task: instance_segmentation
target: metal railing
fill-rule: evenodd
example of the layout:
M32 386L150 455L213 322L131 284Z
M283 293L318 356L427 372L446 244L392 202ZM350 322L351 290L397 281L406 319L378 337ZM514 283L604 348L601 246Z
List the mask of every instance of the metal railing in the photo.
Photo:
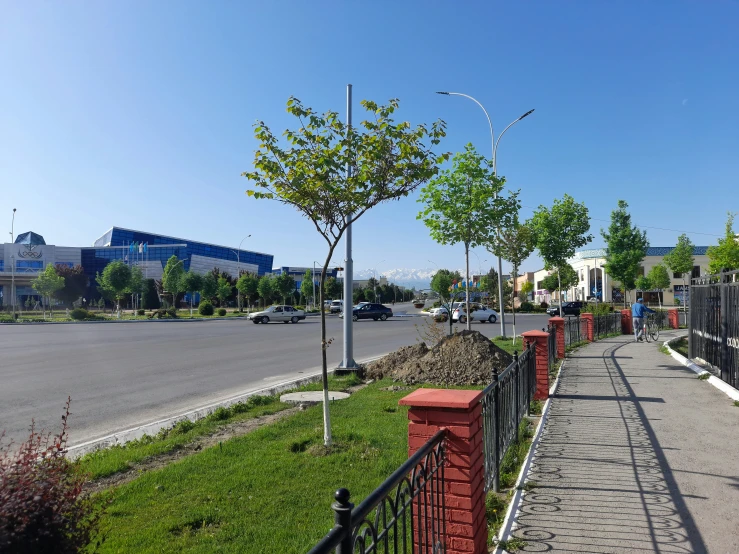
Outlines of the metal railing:
M587 340L587 321L578 317L570 317L565 319L564 329L565 345L566 348L572 345L578 344Z
M346 489L339 489L335 494L335 501L332 506L335 513L335 526L308 554L351 554L402 553L435 554L446 552L446 513L444 467L446 459L446 430L440 430L362 502L355 508L350 501L350 492Z
M506 452L517 436L519 424L528 411L536 390L536 368L535 345L531 344L519 355L514 353L514 360L502 373L493 375L493 382L484 389L482 398L483 442L485 481L485 491L492 490L499 491L500 467Z
M593 334L594 340L599 340L604 337L611 335L622 333L622 316L620 312L607 314L595 315L593 320L594 330Z
M546 331L548 334L548 367L550 372L554 366L556 362L557 356L557 346L556 329L554 326L550 326Z

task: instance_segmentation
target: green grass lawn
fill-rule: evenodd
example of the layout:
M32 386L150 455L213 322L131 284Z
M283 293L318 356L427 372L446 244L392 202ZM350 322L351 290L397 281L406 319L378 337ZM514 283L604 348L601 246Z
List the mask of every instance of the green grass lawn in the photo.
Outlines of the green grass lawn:
M671 343L670 346L673 350L677 352L686 358L688 358L688 342L686 336L678 340Z
M109 531L101 552L232 552L237 553L306 552L333 526L332 494L339 487L349 488L355 503L360 501L407 459L407 408L398 406L398 401L413 389L393 392L381 389L393 383L381 380L355 393L347 400L331 404L335 448L327 453L322 445L323 428L321 406L317 405L248 434L182 459L159 470L149 472L115 490L102 526Z

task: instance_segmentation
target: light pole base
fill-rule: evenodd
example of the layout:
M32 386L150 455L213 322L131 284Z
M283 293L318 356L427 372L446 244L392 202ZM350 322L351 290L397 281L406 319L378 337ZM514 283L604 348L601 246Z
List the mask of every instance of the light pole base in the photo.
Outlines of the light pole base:
M343 372L357 371L361 370L361 366L360 366L352 359L345 364L345 361L342 361L336 369L336 373L339 374Z

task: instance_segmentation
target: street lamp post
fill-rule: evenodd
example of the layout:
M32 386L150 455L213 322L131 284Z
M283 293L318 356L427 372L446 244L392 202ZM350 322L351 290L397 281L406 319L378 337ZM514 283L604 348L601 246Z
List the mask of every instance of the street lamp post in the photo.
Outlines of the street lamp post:
M240 279L240 254L241 246L245 240L251 237L251 234L249 234L240 241L238 249L235 251L231 250L237 255L237 273L236 280ZM241 300L240 291L237 286L237 303L240 312L241 310Z
M488 121L491 137L493 172L494 178L497 174L497 163L496 159L497 147L501 137L514 124L531 114L534 110L530 110L508 125L499 136L497 142L495 140L492 122L488 113L480 102L471 96L462 93L441 91L436 93L438 94L453 96L461 96L469 99L475 102L483 111ZM505 314L503 294L502 275L502 259L498 255L498 292L500 308L501 322L501 336L506 337L505 326Z
M15 258L13 254L11 254L11 297L12 313L13 321L15 321L15 306L16 302L14 277L15 273ZM13 208L13 213L11 227L11 244L15 243L14 242L14 217L16 212L16 208Z

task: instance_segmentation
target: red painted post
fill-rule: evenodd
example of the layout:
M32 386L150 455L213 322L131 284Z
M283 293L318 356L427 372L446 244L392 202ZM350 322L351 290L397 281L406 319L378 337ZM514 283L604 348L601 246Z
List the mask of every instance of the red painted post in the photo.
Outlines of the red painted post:
M564 359L565 355L565 345L564 328L565 322L564 318L560 317L553 317L549 319L549 324L555 328L557 349L557 359Z
M594 315L591 313L581 313L580 318L586 322L586 335L589 342L594 342Z
M632 319L631 309L625 309L621 310L622 320L622 334L628 335L633 334Z
M679 329L679 314L677 309L668 309L668 319L671 329Z
M446 513L440 516L446 518L446 552L450 554L483 554L487 552L487 523L485 513L483 442L481 391L432 389L419 389L399 401L400 405L410 406L408 414L409 420L408 439L410 456L423 445L441 428L448 429L444 494ZM423 522L416 520L416 528Z
M535 343L536 373L536 391L534 397L535 400L547 400L549 392L549 364L548 341L548 333L540 331L528 331L521 334L526 342Z

